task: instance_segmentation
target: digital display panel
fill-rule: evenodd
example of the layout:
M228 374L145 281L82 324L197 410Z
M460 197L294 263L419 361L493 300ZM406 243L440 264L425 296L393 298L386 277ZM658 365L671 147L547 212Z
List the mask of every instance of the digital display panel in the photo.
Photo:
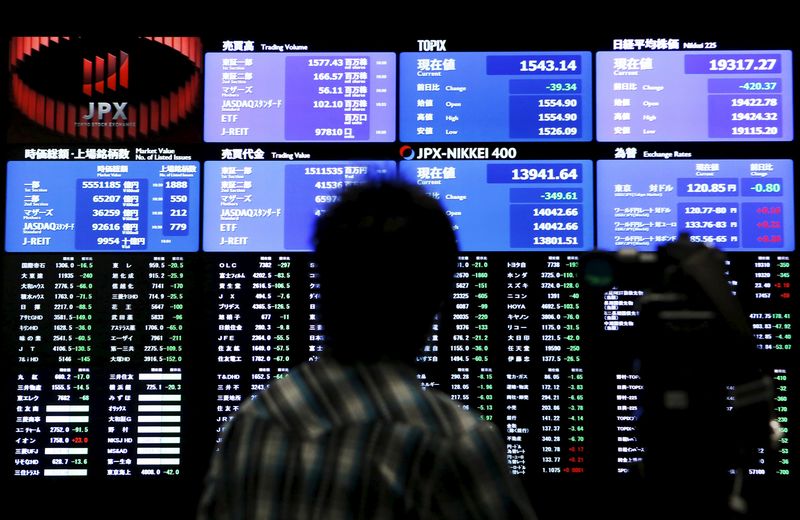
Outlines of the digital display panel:
M591 161L404 161L399 164L399 172L402 177L421 186L442 203L454 226L461 251L519 251L523 250L578 251L590 250L593 246L593 175Z
M10 161L7 170L6 225L6 250L10 252L137 251L197 251L199 243L200 174L198 162L116 161L112 162L28 161Z
M738 251L792 251L795 245L793 166L792 160L645 160L597 161L597 198L598 248L613 250L623 246L652 251L661 243L674 240L679 232L689 232L693 241L710 243L723 250Z
M1 434L4 487L31 517L99 516L183 518L195 515L211 453L241 404L305 361L315 361L326 349L326 330L320 320L320 280L309 240L315 220L346 184L371 175L406 178L439 198L453 222L461 248L452 287L416 360L416 376L422 387L436 389L501 430L509 469L529 492L539 518L585 518L602 512L648 516L631 503L642 495L639 473L648 448L638 425L649 382L633 367L619 363L621 349L652 348L660 340L622 344L638 324L638 300L651 281L594 295L583 278L584 252L632 245L647 251L685 227L696 240L715 240L726 252L726 277L752 324L754 361L772 382L775 419L784 436L744 466L745 489L753 518L779 518L796 483L797 353L791 332L798 326L793 294L796 258L794 235L793 53L781 31L736 28L687 40L629 25L631 35L567 30L555 23L513 31L505 25L435 27L406 15L402 36L357 24L302 31L278 17L261 20L251 35L206 33L195 36L152 36L132 24L86 36L9 36L8 59L5 162L2 260L4 424ZM716 436L699 436L680 472L706 479L702 458L719 452ZM641 145L647 141L693 141L682 145Z
M592 137L591 53L587 52L530 52L480 53L453 52L449 53L400 53L400 139L407 142L538 141L589 141Z
M184 319L192 304L186 292L189 283L187 259L181 255L42 254L25 257L25 261L6 263L4 272L13 277L15 284L4 297L4 306L16 309L10 320L16 333L6 344L14 353L11 371L14 375L14 444L13 475L18 478L57 477L59 481L103 477L113 479L177 479L183 466L182 427L186 425L183 388L184 348Z
M204 135L207 142L388 142L395 140L395 105L396 57L394 53L206 53L206 66Z
M792 51L710 51L598 52L596 88L597 116L597 141L789 141L793 139L793 114Z
M202 122L199 116L201 102L203 45L199 36L143 36L119 33L113 36L102 32L97 34L36 36L14 36L9 39L9 91L11 104L7 134L9 142L30 143L76 142L106 144L113 142L139 143L144 142L189 143L202 139Z
M346 185L384 176L394 178L396 167L395 161L340 161L310 162L306 161L242 162L209 161L205 163L204 216L204 231L203 250L208 251L312 251L311 237L316 217L337 198L340 190Z

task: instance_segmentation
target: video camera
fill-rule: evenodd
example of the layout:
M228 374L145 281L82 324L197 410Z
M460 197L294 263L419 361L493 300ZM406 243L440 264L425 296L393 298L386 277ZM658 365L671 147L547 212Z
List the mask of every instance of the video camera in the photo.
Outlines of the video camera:
M625 370L639 372L643 388L639 407L638 432L645 451L639 470L652 489L666 495L691 496L709 503L708 512L718 511L731 491L730 469L748 466L748 459L758 447L769 447L771 408L771 380L757 369L752 331L742 307L731 291L725 275L725 257L721 250L692 241L688 234L681 234L676 241L662 245L656 252L621 251L617 252L593 251L584 255L581 264L581 278L592 308L589 314L609 371ZM642 294L637 301L638 316L631 327L619 333L609 333L602 327L602 309L606 292L613 289L637 291Z

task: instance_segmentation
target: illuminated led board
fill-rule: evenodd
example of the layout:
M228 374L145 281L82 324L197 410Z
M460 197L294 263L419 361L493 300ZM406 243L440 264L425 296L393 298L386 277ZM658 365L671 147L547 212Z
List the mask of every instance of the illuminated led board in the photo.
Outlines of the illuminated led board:
M206 53L204 134L206 142L390 142L395 140L395 106L396 57L394 53Z
M702 51L598 52L596 68L597 141L790 141L793 137L793 113L792 52L785 51Z
M593 205L591 161L565 161L404 161L399 164L399 174L409 181L420 185L441 202L453 222L461 251L579 251L593 249Z
M10 252L137 251L197 251L199 243L199 162L121 161L97 162L93 161L12 161L8 163L5 250Z
M407 142L544 141L589 141L592 137L591 56L589 52L514 52L500 53L457 52L453 53L400 53L400 139Z
M311 238L316 217L321 214L330 203L336 200L339 191L346 185L381 176L395 177L396 165L395 161L326 161L318 162L296 161L254 162L240 161L208 161L205 166L203 250L208 251L312 251Z
M687 231L694 241L711 243L722 250L743 251L792 251L794 247L793 166L792 160L671 160L600 160L597 165L597 212L598 248L611 250L623 247L630 247L642 250L655 250L659 244L674 240L679 232Z

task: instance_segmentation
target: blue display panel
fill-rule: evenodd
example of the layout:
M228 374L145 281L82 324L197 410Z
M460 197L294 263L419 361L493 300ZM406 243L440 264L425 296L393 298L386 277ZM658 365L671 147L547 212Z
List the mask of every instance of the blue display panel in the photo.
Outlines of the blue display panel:
M400 53L400 140L410 142L426 142L589 141L592 137L591 53L587 52L506 52L500 53L450 52L444 53Z
M597 141L789 141L793 139L793 108L792 51L696 51L614 52L597 52Z
M395 177L397 164L393 161L278 161L274 162L210 161L205 163L203 237L203 251L267 252L313 251L311 240L315 220L338 196L338 192L346 185L384 176Z
M199 162L125 161L10 161L8 165L5 249L9 252L65 252L86 251L109 252L140 252L197 251L199 243Z
M600 160L597 166L597 210L598 248L603 249L630 247L642 250L655 250L659 244L674 240L679 232L686 231L694 241L711 243L720 249L734 251L793 251L794 245L793 160L753 160Z
M400 176L421 186L442 203L454 225L460 249L466 251L582 251L593 249L593 174L591 161L570 160L566 161L411 161L401 162L399 168Z
M236 53L206 53L204 134L206 142L390 142L395 140L395 111L396 55L392 53Z

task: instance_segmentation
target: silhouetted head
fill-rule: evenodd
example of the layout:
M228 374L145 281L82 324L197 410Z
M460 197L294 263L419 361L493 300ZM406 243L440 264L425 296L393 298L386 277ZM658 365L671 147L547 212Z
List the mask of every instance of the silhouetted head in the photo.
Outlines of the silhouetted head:
M398 181L371 181L347 187L336 202L318 220L314 237L318 269L320 276L321 316L326 336L326 350L331 355L345 362L359 361L399 360L411 363L423 344L436 314L450 291L457 258L457 247L451 223L438 202L417 186Z

